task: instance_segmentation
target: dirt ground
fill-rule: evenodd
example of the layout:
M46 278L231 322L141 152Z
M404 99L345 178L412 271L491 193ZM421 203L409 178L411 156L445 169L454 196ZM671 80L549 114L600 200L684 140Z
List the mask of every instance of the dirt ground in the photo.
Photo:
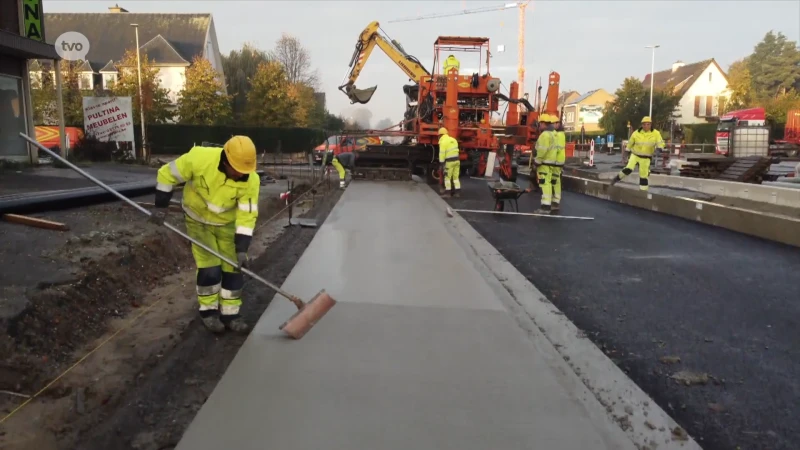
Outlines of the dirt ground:
M69 222L73 231L62 233L1 224L0 231L5 242L29 233L45 233L25 255L37 264L35 272L48 275L45 283L23 263L15 265L14 274L4 276L18 280L10 292L2 292L5 299L17 293L16 302L0 301L0 330L7 329L7 336L0 334L0 421L26 400L10 393L34 394L78 361L77 365L38 397L0 424L0 449L97 449L126 448L157 450L173 448L244 341L245 335L210 336L197 319L194 286L195 273L188 245L179 238L142 221L130 207L110 203L86 209L48 214L48 219ZM264 222L285 206L271 195L262 197L259 226L251 250L254 271L280 285L317 231L313 228L285 227L288 222L285 214L273 222ZM294 216L316 217L320 225L341 194L337 189L322 189L294 208ZM272 293L246 299L242 314L252 326L272 299ZM0 260L12 261L13 248L0 255ZM298 194L308 189L307 184L295 187ZM27 301L21 305L19 298L27 292Z

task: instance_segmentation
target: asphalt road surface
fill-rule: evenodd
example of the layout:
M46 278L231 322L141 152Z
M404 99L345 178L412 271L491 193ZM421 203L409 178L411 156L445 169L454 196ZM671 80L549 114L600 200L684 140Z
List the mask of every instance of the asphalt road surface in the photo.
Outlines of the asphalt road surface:
M580 328L645 391L707 449L795 449L800 447L800 383L800 251L791 247L649 211L565 192L561 214L594 217L594 221L558 220L535 217L462 213L463 217L492 244ZM447 200L454 208L492 210L494 205L485 181L462 178L462 198ZM538 206L539 194L524 195L519 202L521 212L531 212ZM520 178L520 184L527 186L527 179Z

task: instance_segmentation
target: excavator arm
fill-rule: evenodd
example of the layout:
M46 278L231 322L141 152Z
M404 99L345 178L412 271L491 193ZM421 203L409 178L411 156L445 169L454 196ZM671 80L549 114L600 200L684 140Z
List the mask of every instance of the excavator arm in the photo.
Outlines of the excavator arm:
M399 42L390 39L381 35L379 23L375 20L365 28L360 35L349 65L350 69L346 77L347 81L338 88L349 97L352 103L367 104L377 88L377 86L365 89L356 89L355 83L376 45L413 81L418 84L423 76L430 75L430 71L426 70L418 59L406 53Z

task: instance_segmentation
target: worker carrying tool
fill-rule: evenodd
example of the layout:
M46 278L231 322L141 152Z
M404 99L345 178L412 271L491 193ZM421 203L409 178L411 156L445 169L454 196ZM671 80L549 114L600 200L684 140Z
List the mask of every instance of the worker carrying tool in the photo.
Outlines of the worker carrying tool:
M340 182L340 189L344 189L346 186L346 168L352 172L356 158L356 154L351 152L343 152L336 155L331 151L326 154L326 165L332 165L336 170L338 174Z
M443 71L446 76L451 68L455 68L458 72L460 69L460 61L452 54L448 56L443 65Z
M459 178L460 174L460 164L458 143L456 139L450 136L447 129L443 127L438 130L439 137L439 160L442 167L443 185L440 189L440 195L445 196L454 188L454 197L460 197L460 192L461 186Z
M639 180L640 190L647 191L649 188L648 176L649 177L651 161L656 148L663 150L665 147L665 143L659 131L652 129L652 120L648 115L642 118L641 127L632 134L628 144L631 154L627 165L610 183L612 186L631 173L638 163L639 169Z
M208 330L217 333L223 332L226 328L236 332L244 332L249 328L239 314L242 301L243 275L239 269L246 268L249 261L247 253L257 221L260 181L256 173L256 149L251 139L245 136L233 136L222 148L195 146L187 153L160 168L158 172L155 200L156 211L151 215L151 221L163 225L175 185L185 183L182 200L187 234L232 261L238 262L238 267L234 267L196 245L191 246L197 268L196 287L201 320Z
M540 130L535 146L535 155L534 160L539 186L542 190L541 203L541 207L534 212L538 214L550 214L552 209L554 185L560 180L560 171L558 171L558 178L554 181L553 176L554 172L553 168L558 168L557 159L558 150L557 147L557 138L555 130L555 123L558 119L552 115L544 113L538 118ZM560 199L560 183L559 185L559 201Z

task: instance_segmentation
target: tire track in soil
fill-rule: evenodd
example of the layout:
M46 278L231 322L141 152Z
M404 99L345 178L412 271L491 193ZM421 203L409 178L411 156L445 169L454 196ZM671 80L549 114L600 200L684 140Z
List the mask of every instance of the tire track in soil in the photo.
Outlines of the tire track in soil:
M127 394L110 406L115 410L71 442L62 441L62 448L89 450L100 450L130 448L138 450L170 450L176 446L184 432L206 400L248 336L229 333L216 337L205 330L196 317L179 338L179 343L167 354L150 360ZM285 280L313 238L318 228L291 227L286 229L252 264L253 270L265 278L279 285ZM253 327L273 298L275 292L249 279L245 286L246 297L242 310L243 317ZM335 191L305 216L317 218L319 225L323 222L341 195L341 191Z

